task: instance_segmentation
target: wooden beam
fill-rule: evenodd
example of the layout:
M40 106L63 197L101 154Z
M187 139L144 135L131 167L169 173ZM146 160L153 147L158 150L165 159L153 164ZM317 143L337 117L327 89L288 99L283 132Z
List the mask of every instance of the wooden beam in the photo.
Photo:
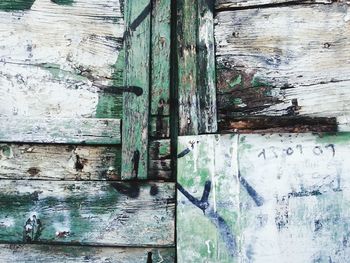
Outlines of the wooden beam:
M174 183L162 183L150 182L146 183L134 182L129 183L117 182L78 182L44 181L39 183L34 181L20 181L2 180L0 186L0 242L13 242L60 243L95 245L138 246L174 246L174 215L175 209L174 190Z
M314 117L304 117L300 116L292 117L294 116L282 117L264 116L248 117L244 118L224 116L219 124L220 131L224 133L226 132L247 133L294 133L317 132L338 132L338 124L336 118Z
M152 68L151 103L150 132L149 165L149 178L155 179L158 178L169 180L173 179L175 176L171 168L172 163L171 156L171 142L173 135L178 132L171 126L174 121L172 116L176 106L173 103L175 99L170 89L170 82L172 74L171 69L175 68L175 62L171 57L171 51L174 40L171 39L171 23L173 23L171 15L172 11L172 4L170 0L160 1L152 0L153 9L152 10L152 55L151 64Z
M56 143L79 144L120 144L121 140L120 129L120 120L116 119L107 119L55 118L35 118L13 117L0 117L0 141L5 142L38 143Z
M148 0L131 0L127 2L125 13L126 28L125 39L125 77L125 86L137 86L142 88L143 92L140 96L133 94L124 94L123 99L123 126L122 133L123 137L122 152L122 179L131 179L135 178L142 179L147 179L148 163L149 111L150 103L149 105L150 63L150 59L151 41L150 37L151 27L150 21L151 13L151 2Z
M116 180L120 179L121 152L121 146L87 146L65 145L31 144L8 144L0 143L0 179L14 179L18 180L22 179L31 180Z
M216 132L217 128L216 123L216 105L215 78L215 69L213 35L213 2L201 0L197 1L182 0L177 2L178 22L177 20L178 50L178 82L179 116L179 135L190 135L202 133L209 133Z
M175 262L175 248L125 248L103 247L81 246L48 245L24 244L2 244L0 247L1 250L0 257L1 262L5 263L25 261L28 262L55 262L80 263L92 261L96 262L125 263L133 263L140 262L144 263L151 262Z

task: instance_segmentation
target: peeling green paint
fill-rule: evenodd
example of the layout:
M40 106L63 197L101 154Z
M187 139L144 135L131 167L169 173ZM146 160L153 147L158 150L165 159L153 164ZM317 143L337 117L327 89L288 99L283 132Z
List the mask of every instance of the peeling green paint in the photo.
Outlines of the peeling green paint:
M60 5L72 5L74 2L74 0L51 0L52 2Z
M228 83L229 87L232 88L236 88L234 87L242 83L242 76L240 75L238 75L238 77L232 81Z
M7 11L20 11L29 10L33 4L35 0L1 0L0 3L0 10Z
M334 143L342 144L349 143L350 141L350 132L342 132L340 133L322 133L317 137L316 138L316 142L319 143L329 143L336 144Z
M272 85L264 80L260 77L255 75L251 81L251 85L253 88L266 87L271 87Z

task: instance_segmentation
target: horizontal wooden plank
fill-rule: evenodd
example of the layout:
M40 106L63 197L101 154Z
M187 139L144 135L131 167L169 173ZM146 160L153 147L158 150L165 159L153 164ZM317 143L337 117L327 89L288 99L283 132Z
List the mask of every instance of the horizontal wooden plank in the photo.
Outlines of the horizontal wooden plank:
M338 3L328 5L307 5L285 6L277 8L267 8L219 12L216 17L216 24L215 29L217 62L218 66L217 77L218 100L219 116L229 115L238 117L253 116L289 116L336 117L342 118L350 115L349 67L350 56L348 41L348 6Z
M115 146L106 147L100 146L85 146L34 144L1 144L0 145L0 179L21 179L44 180L120 180L121 150L121 146Z
M79 182L43 181L39 183L35 181L22 181L0 180L0 242L22 242L59 243L99 245L134 246L170 246L174 244L174 215L175 209L174 190L174 183L159 183L151 182L147 183L95 182Z
M91 119L87 118L83 119L79 118L34 118L12 117L0 117L0 141L5 142L17 142L56 143L83 144L120 144L121 140L120 129L120 119Z
M121 248L101 247L79 246L35 245L24 245L12 244L10 245L4 244L0 246L1 251L0 256L0 261L4 263L17 262L34 262L38 263L55 262L59 263L64 262L103 262L118 263L123 262L127 263L154 262L165 262L170 263L175 262L175 248Z
M288 133L295 132L293 133L312 132L338 132L338 124L335 118L309 117L291 116L285 117L263 116L259 116L246 118L238 117L223 116L221 121L219 125L221 132L253 133Z
M329 4L333 2L329 0L216 0L215 3L215 7L217 11L221 11L229 9L249 8L268 7L281 5L288 5L307 4L316 3ZM340 1L338 2L342 2L344 1Z
M104 86L121 84L121 73L124 67L118 60L122 59L121 53L124 28L123 17L119 0L75 0L68 4L61 4L68 1L30 0L21 0L9 1L5 0L5 7L14 10L10 12L1 11L4 4L0 4L0 116L62 117L88 117L121 118L121 96L112 96L99 93L97 86ZM25 11L15 11L20 9L29 9Z

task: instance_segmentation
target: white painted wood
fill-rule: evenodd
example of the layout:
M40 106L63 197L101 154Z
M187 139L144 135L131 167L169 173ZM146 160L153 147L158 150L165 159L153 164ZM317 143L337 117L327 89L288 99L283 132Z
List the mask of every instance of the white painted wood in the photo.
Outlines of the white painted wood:
M120 179L120 170L121 148L117 146L109 147L59 145L35 144L0 144L0 179L23 179L46 180L113 180Z
M259 97L249 98L256 101L260 98L274 98L275 102L268 102L260 105L264 108L251 109L250 115L270 115L275 116L288 114L288 107L292 106L292 100L296 99L298 103L298 109L296 114L308 116L329 117L339 117L340 121L350 115L350 102L349 77L350 71L349 32L350 13L347 5L335 3L331 5L302 5L234 11L225 11L217 13L215 31L218 68L225 67L241 76L246 88L251 87L250 81L257 80L261 82L260 86L266 86L268 90ZM245 107L246 101L242 100L240 107ZM224 90L222 94L219 100L225 97Z
M350 232L348 224L350 216L350 177L350 164L347 159L350 151L350 133L320 134L307 134L223 135L189 136L179 138L177 227L178 255L179 262L216 262L256 262L260 263L273 262L292 263L315 262L346 262L350 251L348 243ZM209 193L207 203L204 194L208 180L211 184L207 189Z
M264 203L260 206L256 206L250 197L244 193L240 194L242 204L241 215L244 228L241 238L245 244L241 252L242 258L256 262L309 262L318 261L346 262L350 251L347 242L350 234L347 223L350 215L349 203L350 197L349 193L350 182L349 178L350 166L346 156L350 150L348 133L339 133L334 135L289 134L283 135L252 135L240 136L239 163L241 174L264 199Z
M122 45L122 38L124 30L123 17L121 13L119 0L75 0L72 5L59 5L49 0L36 0L30 10L11 12L0 11L0 116L63 117L91 117L95 116L99 98L94 83L105 85L111 85L116 62Z
M223 10L229 8L250 7L257 7L261 6L262 7L267 5L271 5L296 4L307 4L320 3L329 4L333 2L329 0L216 0L215 3L216 9ZM344 1L339 1L342 2L346 2Z
M0 117L0 141L5 142L16 142L59 143L82 144L120 144L121 140L120 129L120 120L116 119L62 118L34 118L12 117Z
M64 262L69 263L98 262L123 263L134 263L147 262L148 259L152 259L152 262L162 262L170 263L175 262L175 248L123 248L101 247L64 246L51 245L29 245L7 244L5 245L0 245L1 252L0 257L1 262L6 263L18 262L39 263L48 263L46 262L60 263Z
M236 182L238 173L237 160L237 135L203 135L199 136L181 136L178 140L178 161L177 165L178 179L178 184L186 191L201 202L206 183L210 182L208 203L204 211L195 206L183 193L180 189L177 195L177 248L178 262L235 262L232 256L235 249L234 240L229 239L234 233L232 224L236 219L237 210L239 209L239 200L236 194L237 186ZM219 215L223 218L219 223Z

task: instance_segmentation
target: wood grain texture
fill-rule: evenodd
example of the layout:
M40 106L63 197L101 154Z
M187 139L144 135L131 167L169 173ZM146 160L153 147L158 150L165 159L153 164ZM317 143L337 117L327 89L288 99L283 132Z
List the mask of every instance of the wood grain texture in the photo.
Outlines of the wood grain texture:
M198 94L197 92L199 108L198 111L200 116L199 127L199 133L213 133L217 132L217 118L216 95L216 83L215 60L214 26L214 1L202 0L198 0L198 8L197 12L198 16L198 26L197 55L198 55L197 64L198 72L197 76Z
M2 143L0 146L0 179L21 179L44 180L116 180L120 179L121 152L121 146L112 146L108 147L60 145L28 144L6 144Z
M340 3L336 3L329 5L302 5L234 11L225 11L217 13L215 30L217 62L218 66L217 78L219 118L221 122L237 117L260 116L286 116L337 117L340 131L348 130L347 121L350 111L348 100L349 96L349 68L348 25L349 21L348 6Z
M149 83L150 85L150 62L151 26L150 22L151 6L149 0L135 1L137 0L131 0L127 2L125 14L126 27L125 42L125 63L125 86L137 86L143 89L142 95L138 96L134 94L123 94L123 127L122 132L123 136L122 155L122 179L131 179L135 178L142 179L147 179L148 163L149 111L150 104L149 100L150 92Z
M1 252L0 257L1 262L5 263L16 262L26 262L30 263L34 262L38 263L55 262L59 263L64 262L70 263L97 262L124 263L135 263L158 262L163 262L170 263L175 262L175 248L122 248L78 246L26 245L22 245L12 244L10 245L0 245Z
M256 262L260 263L271 262L346 262L349 254L348 240L350 235L349 221L350 211L348 189L350 185L349 177L350 165L347 158L349 152L350 133L327 133L313 134L309 133L283 134L263 134L186 136L179 138L177 229L177 249L179 262Z
M112 119L66 118L61 119L51 118L34 118L12 117L0 117L0 141L5 142L16 142L55 143L84 144L120 144L121 140L120 129L120 120L116 119Z
M235 192L237 188L235 184L238 172L237 159L237 135L203 135L199 136L189 136L179 137L179 144L178 149L181 156L178 160L178 186L179 184L177 199L177 248L178 262L206 262L210 263L223 262L240 262L232 256L236 250L236 241L234 237L236 229L237 215L237 211L239 207ZM187 149L186 154L181 154Z
M39 183L34 181L20 181L2 180L0 186L1 194L0 209L0 242L20 242L59 243L99 245L140 246L170 246L174 244L174 214L175 204L173 183L150 183L92 182L77 182L43 181Z
M323 118L317 117L281 116L277 117L273 116L257 116L247 118L241 117L227 118L219 123L220 131L223 133L229 132L244 133L291 133L320 132L338 132L338 124L336 118Z
M216 0L215 3L215 8L218 10L232 9L239 8L253 8L261 6L261 7L273 5L284 5L312 3L332 3L331 1L325 0Z
M174 178L173 172L171 166L171 148L170 139L163 139L161 140L155 140L150 143L149 156L150 160L149 161L149 178L154 179L161 179L170 180Z
M82 117L121 118L121 96L104 96L101 87L114 85L120 81L120 72L123 68L118 61L120 51L122 47L122 40L124 29L123 17L121 13L119 0L77 0L68 5L62 5L49 0L36 0L29 10L8 12L0 11L0 61L1 65L0 76L0 115L7 117L19 116L44 117ZM10 5L30 3L34 1L23 1L16 0ZM114 103L106 103L107 99Z
M179 0L177 3L177 12L178 16L177 21L177 34L178 38L177 49L178 79L178 103L179 109L178 113L179 123L179 135L187 135L198 134L198 119L199 115L197 107L197 99L196 95L197 87L197 55L196 51L197 39L198 34L197 33L198 22L197 15L197 5L193 1L185 0Z
M277 262L282 260L286 262L309 262L318 261L347 262L349 253L349 246L344 245L343 240L348 240L349 230L348 222L350 213L348 189L350 184L348 175L350 167L346 157L349 151L349 133L337 133L333 134L289 134L248 135L240 136L239 160L240 174L264 200L258 207L251 196L243 192L240 195L240 214L242 225L241 240L244 240L241 252L242 261L265 262Z
M177 2L177 6L178 18L177 22L178 50L177 62L178 66L178 83L179 117L179 135L191 135L195 134L216 132L217 128L216 123L216 107L215 74L214 46L213 29L213 2L209 1L195 1L182 0Z

